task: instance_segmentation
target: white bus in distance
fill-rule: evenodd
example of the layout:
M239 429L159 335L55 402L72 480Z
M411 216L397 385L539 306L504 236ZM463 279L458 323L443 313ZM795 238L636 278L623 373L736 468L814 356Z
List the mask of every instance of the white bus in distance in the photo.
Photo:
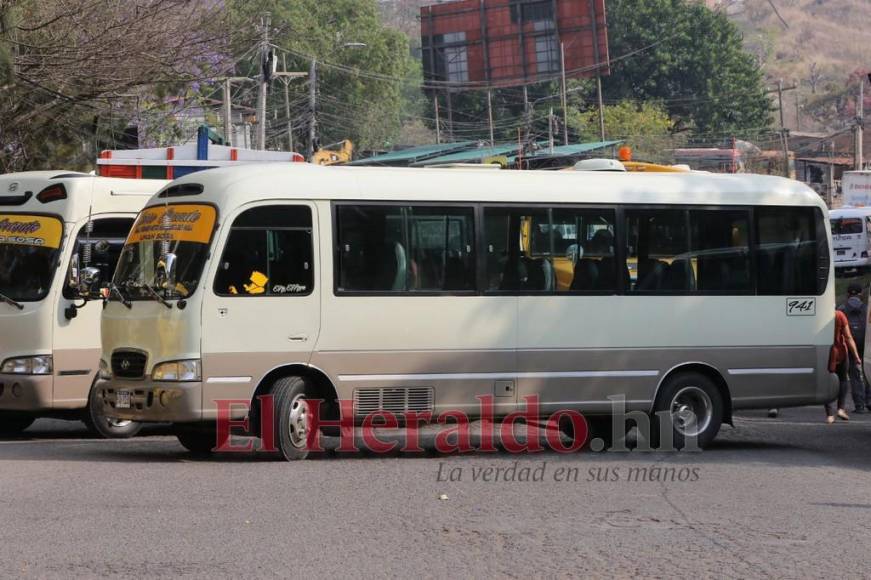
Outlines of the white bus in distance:
M833 241L833 256L836 274L846 274L850 272L861 272L871 267L871 207L843 207L829 211Z
M102 308L101 293L107 288L128 232L147 200L169 182L165 180L139 180L98 177L81 173L57 171L38 171L0 175L0 348L0 434L16 434L30 426L37 417L46 416L84 420L91 430L105 437L131 437L141 428L136 422L106 418L101 405L89 405L100 354L99 321Z
M113 282L129 289L130 308L112 296L103 313L101 378L96 385L107 415L122 420L176 423L181 444L198 453L214 448L218 400L251 400L252 431L259 429L258 396L275 393L276 443L285 459L306 458L309 422L301 400L352 401L356 421L377 410L476 413L481 395L494 396L497 416L524 409L525 396L537 395L542 414L574 409L594 420L612 413L612 397L621 396L628 411L650 412L655 436L661 418L668 418L677 446L690 437L707 446L735 410L820 404L835 397L837 386L827 367L835 304L828 211L817 194L802 184L777 177L679 173L650 174L319 167L300 165L220 169L175 180L146 205L127 241ZM236 408L233 418L245 417L249 411Z

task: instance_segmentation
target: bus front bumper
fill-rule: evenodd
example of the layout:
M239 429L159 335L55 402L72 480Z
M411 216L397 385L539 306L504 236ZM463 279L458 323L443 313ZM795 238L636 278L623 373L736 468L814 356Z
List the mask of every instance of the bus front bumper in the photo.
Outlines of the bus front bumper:
M53 377L49 375L0 374L0 410L9 411L24 411L33 412L51 410L53 402Z
M202 400L202 382L164 382L142 381L98 380L95 394L104 406L104 414L110 418L143 422L170 422L177 423L198 422L203 419Z

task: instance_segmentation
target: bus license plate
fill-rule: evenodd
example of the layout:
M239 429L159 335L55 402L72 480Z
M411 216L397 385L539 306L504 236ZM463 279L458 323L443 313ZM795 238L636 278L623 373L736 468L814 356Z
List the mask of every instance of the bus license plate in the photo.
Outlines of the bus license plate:
M116 397L116 408L121 409L129 409L131 406L131 395L130 391L118 390Z

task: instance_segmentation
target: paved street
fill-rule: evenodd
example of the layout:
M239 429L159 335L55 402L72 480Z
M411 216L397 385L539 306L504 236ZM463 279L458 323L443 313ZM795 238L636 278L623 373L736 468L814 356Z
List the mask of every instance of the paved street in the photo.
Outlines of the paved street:
M255 456L226 456L205 460L191 458L173 438L154 428L135 440L105 441L90 438L79 424L40 419L21 439L0 441L0 578L81 576L190 577L341 575L355 577L392 575L443 576L558 576L607 573L622 576L868 576L871 511L871 417L858 415L848 424L824 425L821 408L785 410L779 419L770 420L761 413L746 414L722 432L712 450L697 454L581 453L561 457L557 454L387 457L369 455L333 456L289 465ZM481 481L484 467L514 467L515 480L536 473L543 481Z

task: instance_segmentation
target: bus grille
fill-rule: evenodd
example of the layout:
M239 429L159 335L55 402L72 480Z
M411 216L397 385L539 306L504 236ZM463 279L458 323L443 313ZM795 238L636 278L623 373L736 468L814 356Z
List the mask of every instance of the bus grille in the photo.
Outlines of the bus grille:
M388 411L394 413L401 413L407 411L433 411L433 389L429 387L402 387L400 388L378 388L358 389L354 390L354 403L355 415L360 416L379 411Z
M119 350L114 352L111 357L111 366L113 375L122 378L138 379L144 377L147 357L144 353L138 351L128 350Z

